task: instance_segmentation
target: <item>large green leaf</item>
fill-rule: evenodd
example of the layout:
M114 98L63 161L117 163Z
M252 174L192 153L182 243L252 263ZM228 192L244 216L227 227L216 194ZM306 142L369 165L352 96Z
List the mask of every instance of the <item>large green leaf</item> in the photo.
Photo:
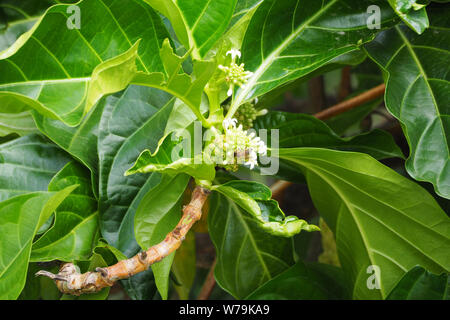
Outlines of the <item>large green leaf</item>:
M233 201L243 209L247 211L254 220L253 221L262 229L269 233L277 236L290 237L301 232L302 230L309 231L319 231L318 227L313 225L309 225L305 220L299 219L295 216L286 216L279 206L276 200L271 199L272 194L270 188L260 183L251 181L235 180L219 185L214 185L211 189L224 195Z
M447 300L449 287L448 274L435 275L429 272L420 266L417 266L408 271L389 294L387 299L392 300Z
M98 223L97 202L92 192L90 177L88 170L76 162L70 162L53 178L49 186L49 191L58 191L72 185L77 185L77 187L63 202L57 210L55 217L55 222L53 226L33 244L31 256L31 261L46 261L59 260L63 261L86 260L91 256L93 247L98 237Z
M101 234L112 245L129 257L134 255L139 249L134 236L134 215L137 207L143 196L160 182L161 173L143 174L138 174L126 177L124 173L129 169L142 150L149 148L156 148L160 139L164 135L165 125L174 105L174 97L158 89L136 86L131 86L123 92L107 97L99 128L98 150L99 154L99 166L100 178L99 187L101 222ZM131 107L134 112L129 112Z
M280 157L289 161L305 174L314 204L335 234L339 258L344 270L354 282L353 296L358 299L377 298L384 298L403 275L415 265L422 265L432 272L437 273L450 270L450 257L448 253L450 249L450 220L436 202L433 197L418 185L378 162L370 156L352 152L346 152L315 148L292 148L279 150ZM378 266L381 273L379 277L379 289L369 289L367 283L371 274L367 270L369 266Z
M181 205L180 201L189 181L189 176L183 174L175 176L164 175L159 184L148 192L142 199L135 213L135 236L138 243L143 250L147 250L151 246L155 245L164 240L166 236L177 224L181 216ZM151 266L152 268L158 290L163 298L167 300L169 281L169 275L174 256L174 252L161 261Z
M77 125L81 119L103 95L124 89L132 79L137 70L148 72L163 71L161 59L158 53L163 40L168 34L160 18L150 7L138 1L84 0L77 4L82 16L82 25L80 29L69 29L66 24L70 15L66 12L68 5L57 5L50 8L34 27L20 38L13 46L0 54L0 67L3 71L0 75L0 102L7 106L10 112L20 112L31 107L36 109L44 115L61 120L69 125ZM98 37L98 25L108 37ZM39 63L30 63L29 56L30 51ZM138 50L139 38L141 42Z
M417 33L420 34L424 32L427 27L428 29L429 23L427 13L425 8L426 4L420 4L424 1L416 0L388 0L391 6L400 18L412 29Z
M221 36L226 29L231 19L236 4L236 0L217 0L213 1L209 0L144 0L154 8L159 11L169 19L178 38L185 48L192 48L192 52L195 58L203 57Z
M210 211L208 215L208 224L210 236L216 249L217 259L217 264L215 268L215 278L219 285L236 298L244 298L257 288L294 264L292 239L274 236L262 230L252 218L233 201L217 193L212 193L210 203Z
M175 290L177 291L178 295L181 300L188 300L191 288L194 283L196 275L196 240L195 233L191 231L187 233L187 234L185 239L175 253L175 255L172 266L172 270L178 282L175 286Z
M269 0L263 2L255 12L246 33L242 47L242 58L246 69L253 72L253 76L249 80L245 87L238 90L230 110L233 113L239 105L246 101L263 94L289 81L305 76L330 62L334 59L347 53L357 51L362 44L370 41L378 30L372 30L367 27L367 6L372 5L379 5L383 22L389 24L395 16L388 3L384 0L373 1L369 0L354 1L350 0L336 0L318 1L314 0L300 1L283 1Z
M87 115L79 125L75 127L66 126L62 121L52 119L44 116L35 111L32 112L36 124L40 131L61 147L88 167L94 175L98 175L98 152L97 148L98 132L98 128L106 100L102 99Z
M252 300L308 300L331 299L348 299L348 293L345 284L345 279L341 269L333 266L321 264L314 264L306 265L300 261L293 266L266 283L246 298Z
M38 135L30 135L22 137L0 145L0 201L7 199L13 196L34 191L46 191L49 183L52 178L71 158L63 151L43 137Z
M14 197L0 203L0 299L17 299L25 284L33 238L38 230L45 222L68 194L73 191L74 185L56 193L31 193Z
M378 159L397 157L403 158L402 152L393 139L391 135L386 132L380 130L376 130L353 137L341 138L322 121L309 115L283 112L270 112L266 115L257 119L254 124L255 130L265 129L269 130L274 129L278 129L278 145L283 148L302 147L321 147L349 151L354 151L366 153ZM268 145L272 146L270 133L268 135Z
M0 5L0 52L11 46L19 37L21 35L31 29L35 23L39 20L40 16L44 11L46 9L52 5L56 4L58 2L51 0L31 0L27 1L5 0Z
M446 198L450 198L450 167L449 156L450 143L449 132L450 128L448 103L449 99L450 85L449 81L450 69L449 61L450 55L450 26L448 20L450 12L450 7L442 5L430 11L431 23L429 29L419 36L404 26L399 26L383 32L371 43L366 46L369 55L387 72L385 100L387 109L403 124L403 130L410 146L411 152L406 164L407 171L415 179L433 183L438 194Z

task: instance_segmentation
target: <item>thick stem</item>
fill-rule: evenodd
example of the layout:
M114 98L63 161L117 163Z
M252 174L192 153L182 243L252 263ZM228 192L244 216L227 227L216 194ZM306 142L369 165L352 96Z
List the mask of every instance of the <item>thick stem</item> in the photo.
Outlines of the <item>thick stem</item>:
M193 191L190 203L183 208L183 214L177 226L166 237L163 241L136 255L129 259L120 261L116 264L106 268L98 268L94 271L81 274L76 266L71 263L67 263L62 266L58 274L55 275L46 271L39 271L36 275L46 276L54 280L59 290L65 294L79 295L85 293L91 293L96 292L105 287L111 286L118 280L128 278L136 274L146 270L154 263L159 261L179 248L187 233L196 221L201 218L202 208L210 192L210 191L202 187L198 186Z

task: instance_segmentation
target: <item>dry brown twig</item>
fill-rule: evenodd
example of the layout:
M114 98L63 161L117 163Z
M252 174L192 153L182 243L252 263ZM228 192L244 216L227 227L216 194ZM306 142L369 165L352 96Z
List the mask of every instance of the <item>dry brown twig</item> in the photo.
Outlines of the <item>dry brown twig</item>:
M59 290L65 294L79 295L85 293L92 293L113 285L118 280L128 278L136 274L146 270L154 263L159 261L179 248L187 233L196 221L200 220L202 213L202 208L210 192L210 191L200 186L196 186L192 194L190 202L183 209L183 214L177 226L166 237L163 241L136 255L132 258L120 261L114 265L104 268L98 268L94 271L81 274L76 266L72 263L67 263L62 266L58 274L53 274L49 272L42 270L36 273L36 275L46 276L54 280Z

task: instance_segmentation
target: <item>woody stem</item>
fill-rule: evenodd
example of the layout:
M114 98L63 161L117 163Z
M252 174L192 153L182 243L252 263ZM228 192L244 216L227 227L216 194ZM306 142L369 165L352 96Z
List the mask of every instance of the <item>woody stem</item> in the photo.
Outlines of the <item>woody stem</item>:
M65 294L79 295L85 293L90 293L97 292L106 287L111 286L118 280L128 278L138 273L145 271L153 264L161 260L179 248L186 235L196 221L200 220L202 212L201 210L210 192L210 191L200 186L196 186L192 194L190 202L183 209L183 214L177 226L166 237L163 241L136 255L132 258L120 261L114 265L104 268L98 268L94 271L84 273L80 273L73 263L68 263L64 264L56 275L46 271L42 270L36 273L36 275L46 276L54 280L59 290Z

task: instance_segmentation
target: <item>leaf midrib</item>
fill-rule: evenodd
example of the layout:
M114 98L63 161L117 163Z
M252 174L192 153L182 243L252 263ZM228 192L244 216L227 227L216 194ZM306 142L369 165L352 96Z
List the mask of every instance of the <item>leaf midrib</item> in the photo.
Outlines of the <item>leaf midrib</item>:
M263 62L254 73L252 77L251 77L243 90L239 94L234 101L233 106L229 109L231 109L236 105L240 105L243 100L247 95L253 88L257 81L264 73L270 66L271 63L290 43L292 41L302 33L309 24L318 18L339 0L333 0L323 7L315 14L303 23L298 26L296 30L277 47Z

